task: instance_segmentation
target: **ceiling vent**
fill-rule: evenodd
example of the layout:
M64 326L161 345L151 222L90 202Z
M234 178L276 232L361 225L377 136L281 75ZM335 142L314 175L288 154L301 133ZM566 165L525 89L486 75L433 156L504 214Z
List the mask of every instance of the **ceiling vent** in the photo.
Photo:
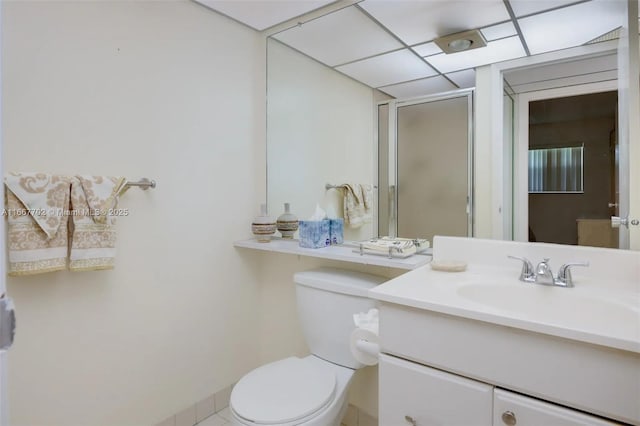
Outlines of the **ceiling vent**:
M479 30L472 30L449 35L434 40L438 47L447 54L456 53L487 46L487 42Z

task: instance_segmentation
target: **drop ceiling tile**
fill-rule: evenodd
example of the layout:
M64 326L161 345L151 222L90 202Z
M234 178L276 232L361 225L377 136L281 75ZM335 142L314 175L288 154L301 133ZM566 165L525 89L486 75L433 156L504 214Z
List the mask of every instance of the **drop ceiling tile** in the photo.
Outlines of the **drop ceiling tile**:
M622 25L625 13L625 6L626 2L605 0L595 0L583 3L517 20L521 29L526 42L532 54L537 54L581 45Z
M542 81L550 80L556 78L572 77L579 75L599 73L608 71L617 70L617 54L607 55L566 62L556 63L534 67L530 67L523 69L513 70L506 72L504 76L507 81L513 86Z
M455 83L461 88L466 88L475 87L475 69L469 69L446 74L447 77Z
M548 10L568 5L576 2L578 0L509 0L514 14L518 17Z
M511 89L516 93L520 93L544 90L555 88L572 86L607 81L615 81L617 78L617 70L610 71L605 71L569 77L556 78L549 80L527 83L520 85L512 86Z
M393 50L399 49L404 46L354 6L352 6L329 14L275 35L276 39L330 66L335 66Z
M272 1L248 0L239 1L227 0L195 0L195 1L260 31L312 11L333 2L333 0L309 0L305 1L287 0Z
M425 59L438 70L443 73L461 70L489 64L525 56L526 54L517 36L494 41L488 43L486 47L450 54L445 54L435 55Z
M457 89L452 83L442 76L436 76L427 78L379 88L384 92L398 99L405 99L448 91Z
M436 71L428 65L408 49L402 50L337 67L335 69L345 74L374 88L436 75Z
M484 27L509 20L509 16L502 0L464 1L400 1L378 0L364 0L359 5L407 44L411 45L432 40L438 37L467 30Z
M481 29L483 35L487 41L490 41L511 36L516 35L517 32L513 23L509 21L504 23L488 27Z
M412 49L418 54L421 56L428 56L440 53L442 53L442 50L433 42L429 42L427 43L421 44L413 47Z

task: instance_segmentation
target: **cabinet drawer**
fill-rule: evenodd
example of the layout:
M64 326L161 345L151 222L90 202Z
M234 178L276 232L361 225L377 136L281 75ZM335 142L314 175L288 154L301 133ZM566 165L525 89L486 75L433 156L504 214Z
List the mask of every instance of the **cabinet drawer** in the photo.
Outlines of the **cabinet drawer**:
M438 425L457 426L488 426L492 424L492 409L493 387L482 383L387 355L381 353L379 364L379 424L387 426L428 426Z
M537 426L541 425L552 426L608 426L619 425L618 423L614 423L570 409L500 389L495 389L494 396L494 426Z

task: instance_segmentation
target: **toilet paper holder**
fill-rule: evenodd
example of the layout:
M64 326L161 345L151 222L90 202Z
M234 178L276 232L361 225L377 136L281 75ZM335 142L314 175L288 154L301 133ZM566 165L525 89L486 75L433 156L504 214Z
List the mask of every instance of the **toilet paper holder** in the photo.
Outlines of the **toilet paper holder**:
M379 344L371 342L367 340L363 339L358 339L355 343L355 347L359 350L369 355L377 357L380 352L380 348Z
M377 364L380 350L378 331L378 309L372 308L366 313L354 314L354 323L357 328L352 331L350 341L350 347L353 357L359 362L365 365L371 366Z

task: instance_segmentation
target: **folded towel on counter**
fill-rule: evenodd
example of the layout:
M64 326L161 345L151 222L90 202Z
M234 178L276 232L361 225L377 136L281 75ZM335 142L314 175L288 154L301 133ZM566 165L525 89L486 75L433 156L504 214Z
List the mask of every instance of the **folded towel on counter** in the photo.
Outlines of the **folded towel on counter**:
M7 189L6 197L8 228L9 276L30 275L66 269L68 248L68 213L71 177L41 173L11 173L4 178Z
M376 238L363 242L363 248L368 251L379 252L382 254L388 254L391 247L392 253L414 254L417 250L413 240L404 238L380 237L382 238Z
M344 189L344 203L343 207L345 224L353 228L358 228L365 224L372 221L373 194L373 189L372 185L350 183L341 185Z
M118 198L126 189L126 181L123 177L77 176L71 180L71 212L74 228L71 243L70 263L69 267L73 271L81 271L110 269L114 268L116 235L115 228L115 217L112 213L117 206Z
M384 255L388 256L390 253L392 257L399 257L404 258L423 251L429 247L429 241L425 239L412 239L404 238L383 236L385 237L374 238L360 243L361 249L364 253Z

